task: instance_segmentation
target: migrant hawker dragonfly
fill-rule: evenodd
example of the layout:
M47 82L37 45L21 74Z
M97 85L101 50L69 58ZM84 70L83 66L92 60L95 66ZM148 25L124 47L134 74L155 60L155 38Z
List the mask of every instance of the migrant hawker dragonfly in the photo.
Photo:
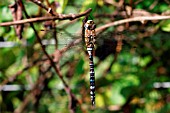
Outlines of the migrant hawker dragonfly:
M121 50L128 50L128 48L132 50L131 51L136 49L135 45L133 48L129 43L128 45L128 37L126 41L126 37L123 37L121 33L116 33L101 34L96 38L95 27L94 23L92 20L88 20L86 24L85 22L85 36L84 34L85 40L81 40L82 35L79 35L66 32L61 33L61 32L57 34L58 36L58 41L54 40L54 39L47 40L43 40L43 44L45 45L56 44L57 41L58 45L59 49L61 44L62 47L72 45L71 47L77 47L84 48L80 46L83 46L82 42L84 41L87 49L87 52L89 56L90 75L90 91L92 106L96 105L95 104L95 75L93 59L93 55L97 56L100 60L104 60L105 58L111 54L113 54L121 52ZM46 31L48 35L52 31ZM71 44L74 42L75 42L75 44ZM73 53L76 54L80 54L78 53ZM62 46L63 44L64 46ZM96 52L93 52L94 51Z

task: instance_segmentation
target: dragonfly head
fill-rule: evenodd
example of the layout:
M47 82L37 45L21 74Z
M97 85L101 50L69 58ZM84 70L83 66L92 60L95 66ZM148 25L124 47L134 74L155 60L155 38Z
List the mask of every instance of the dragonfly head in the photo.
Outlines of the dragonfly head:
M97 27L96 26L93 20L89 20L85 23L84 27L89 30L93 30Z

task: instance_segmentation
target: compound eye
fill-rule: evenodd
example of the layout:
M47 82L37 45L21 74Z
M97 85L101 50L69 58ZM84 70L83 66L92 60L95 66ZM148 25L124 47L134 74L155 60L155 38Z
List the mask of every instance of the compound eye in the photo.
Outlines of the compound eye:
M91 30L91 26L90 25L87 27L89 29L87 30Z

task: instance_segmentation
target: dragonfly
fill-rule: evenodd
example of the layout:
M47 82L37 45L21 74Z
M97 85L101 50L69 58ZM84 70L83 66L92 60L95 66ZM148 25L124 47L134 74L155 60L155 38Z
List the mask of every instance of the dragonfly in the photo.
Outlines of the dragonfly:
M83 35L72 34L67 32L63 33L56 34L59 35L59 45L66 45L70 43L75 40L80 39L78 38L82 37L84 44L86 48L87 53L89 57L89 72L90 78L89 76L90 86L90 92L91 102L92 106L95 106L95 77L94 62L93 60L94 54L98 56L100 60L104 60L110 53L120 52L122 48L124 42L123 41L123 37L122 39L121 34L117 34L117 36L114 35L116 37L112 38L109 38L114 34L109 34L99 35L102 36L97 38L97 36L95 30L96 26L93 20L87 20L83 25ZM52 40L54 39L50 40L42 40L42 43L45 45L52 44L56 44L56 40ZM80 44L74 45L77 46L82 46L81 41ZM103 52L105 51L109 52L105 54ZM106 37L102 39L101 37ZM102 57L101 54L104 54ZM96 49L96 45L98 46ZM66 37L71 36L68 38ZM104 49L106 50L101 50ZM70 38L71 37L73 38ZM116 38L117 37L117 40ZM113 49L110 49L111 48Z
M96 26L93 20L88 20L84 25L84 40L86 48L87 53L88 53L89 58L90 78L90 90L91 102L92 106L95 106L95 74L93 58L95 52L95 56L97 56L100 60L104 60L109 54L112 54L116 52L114 51L120 52L121 46L122 46L122 49L126 49L128 44L122 40L122 45L121 43L121 35L124 35L122 34L111 34L113 33L108 34L104 34L96 35L95 30ZM55 35L59 35L58 39L62 38L59 41L59 45L63 45L66 46L70 44L72 42L76 41L76 40L81 38L81 35L66 33L68 32L63 32L65 33L59 33ZM43 45L47 46L50 45L56 45L56 43L54 39L52 38L48 38L48 35L47 38L42 40ZM4 46L5 47L14 47L18 45L15 43L7 43L4 42L0 44L0 48ZM82 46L84 47L81 42L83 41L80 41L79 43L75 45L76 49L78 46ZM48 31L47 34L49 33L49 36L53 30L50 31ZM33 48L34 49L36 48L36 44ZM29 50L28 49L28 53L31 54ZM39 51L33 53L37 54ZM28 45L22 45L25 46L30 46ZM115 39L117 36L117 40ZM31 48L29 47L28 47L29 49ZM40 31L43 32L45 31ZM68 37L69 36L71 37ZM81 48L82 50L82 47ZM32 48L31 49L32 51ZM75 55L75 52L74 53ZM29 56L28 57L29 59Z
M92 106L95 106L95 77L94 64L93 59L94 49L96 41L96 34L95 30L96 26L93 20L88 20L82 25L84 25L83 28L84 26L83 30L85 31L83 31L84 35L83 33L82 38L85 43L86 49L89 56L89 64L90 72L89 70L90 76L90 90L91 102ZM44 42L41 43L45 44L45 40ZM46 42L47 44L47 41Z
M96 105L95 104L95 76L94 65L93 58L94 46L96 45L94 45L96 41L95 42L96 35L95 31L96 25L95 25L93 20L89 20L85 23L84 28L85 26L85 30L84 33L85 31L84 38L85 42L88 54L89 54L89 58L90 74L90 91L92 106Z

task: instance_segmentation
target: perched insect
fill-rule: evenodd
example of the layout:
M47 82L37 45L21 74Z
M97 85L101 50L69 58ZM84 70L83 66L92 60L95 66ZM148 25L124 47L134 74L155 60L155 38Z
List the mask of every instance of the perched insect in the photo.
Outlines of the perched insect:
M87 51L89 55L89 59L90 73L90 91L92 106L96 105L95 104L95 75L94 66L93 57L94 47L96 35L95 31L96 25L95 25L93 20L89 20L84 24L85 32L84 30L85 35L84 33L85 46L86 44Z
M66 61L68 61L72 53L75 54L74 50L75 51L77 50L80 52L84 52L80 50L84 48L80 47L83 46L80 39L82 37L85 44L84 44L89 57L90 77L90 93L92 106L95 106L95 88L96 90L95 83L95 75L93 58L94 56L94 50L95 52L95 56L99 58L101 61L111 54L113 54L120 53L123 49L123 51L129 48L129 49L133 50L136 48L131 48L131 46L128 42L129 41L128 38L125 37L127 33L127 32L122 33L107 32L109 33L98 34L96 37L96 33L95 30L96 26L93 20L88 20L83 23L82 35L78 34L71 33L62 29L60 30L65 32L57 32L57 40L56 42L53 38L52 39L48 39L52 37L54 36L47 36L47 38L42 40L42 43L48 47L49 46L50 48L50 45L56 45L56 43L58 40L57 46L58 44L59 49L62 48L67 47L67 46L71 48L69 49L74 51L70 51L69 50L68 55L66 52L64 57L61 58L65 60ZM48 35L54 35L53 33L49 33L55 30L48 30L46 31ZM74 71L72 71L70 75L68 76L72 76L74 73ZM73 67L74 66L70 67L73 68ZM97 44L97 48L96 46Z

